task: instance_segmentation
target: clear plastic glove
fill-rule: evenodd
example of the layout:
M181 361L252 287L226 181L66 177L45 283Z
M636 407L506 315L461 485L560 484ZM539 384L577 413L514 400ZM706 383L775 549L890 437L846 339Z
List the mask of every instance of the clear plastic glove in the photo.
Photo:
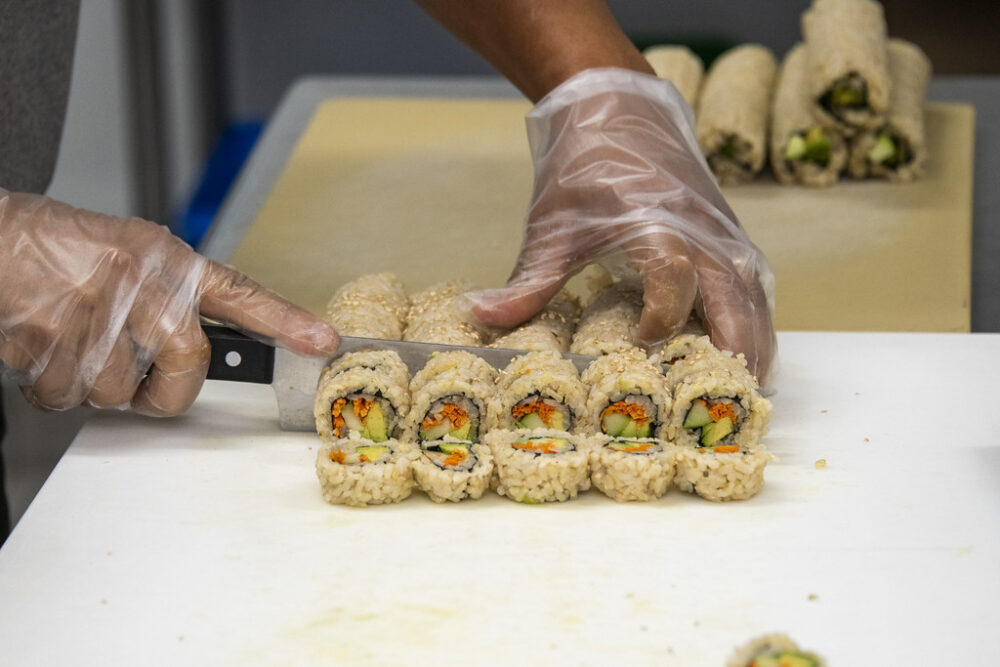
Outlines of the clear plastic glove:
M535 169L535 181L521 252L506 287L472 294L473 314L488 326L511 327L534 315L577 271L596 261L618 276L636 274L643 286L645 300L638 333L644 343L655 344L681 330L694 308L718 347L744 353L751 371L766 383L776 356L776 338L772 323L774 279L762 252L752 243L725 200L700 151L694 132L692 111L670 82L625 69L590 69L570 78L543 98L527 116L527 128Z
M211 348L200 327L199 312L243 330L269 337L299 354L332 355L339 342L335 331L306 311L291 304L232 269L203 258L161 226L139 219L122 219L74 208L41 196L0 191L0 367L16 381L29 401L45 409L62 410L84 403L97 407L131 406L139 412L157 416L176 415L191 406L207 373Z

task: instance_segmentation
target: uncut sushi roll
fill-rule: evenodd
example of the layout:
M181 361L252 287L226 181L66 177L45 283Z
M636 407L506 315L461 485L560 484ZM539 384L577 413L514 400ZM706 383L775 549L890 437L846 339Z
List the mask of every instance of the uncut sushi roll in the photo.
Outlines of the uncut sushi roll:
M701 59L687 47L671 45L659 45L645 49L643 54L657 76L670 81L693 110L695 106L702 81L704 69Z
M387 440L376 444L368 440L348 439L339 439L323 445L318 452L315 466L324 499L329 503L356 506L376 505L400 502L411 494L413 485L412 464L416 456L416 451L408 445L394 440Z
M397 340L401 338L409 305L409 301L402 283L394 273L383 273L363 275L339 288L328 303L325 320L343 335Z
M402 432L405 418L409 409L410 397L406 389L405 376L382 367L353 366L339 372L324 372L320 378L314 403L314 415L317 431L322 440L327 441L348 437L364 439L377 443L399 436Z
M582 313L570 347L570 353L586 355L599 355L636 348L638 344L638 326L642 309L642 296L639 292L610 285L592 298Z
M859 130L876 128L882 123L889 106L890 78L888 69L886 25L882 5L873 0L815 0L802 17L802 27L807 55L808 71L805 83L813 115L825 126L833 128L847 136L852 136Z
M812 110L812 102L808 96L807 82L809 74L807 54L804 44L797 44L786 56L778 75L772 107L770 141L770 161L776 177L783 185L796 183L819 187L829 186L837 181L847 162L848 146L840 132L825 126L817 120Z
M659 351L650 357L650 362L659 366L665 375L674 364L690 355L706 352L711 353L718 352L706 334L685 333L669 339Z
M427 442L449 438L461 441L476 442L495 420L492 411L495 401L495 388L496 371L479 357L463 351L452 351L437 355L429 361L426 367L415 375L410 384L412 403L405 431L406 439L412 442Z
M421 447L420 454L413 462L413 472L416 483L434 502L457 502L467 499L479 499L489 486L494 468L492 455L488 447L482 444L449 440L427 442Z
M386 374L395 383L405 388L410 381L410 375L406 365L395 351L387 350L366 350L347 353L333 360L322 372L320 384L325 376L339 374L353 368L365 368Z
M585 412L588 424L591 429L614 438L630 439L655 437L664 438L670 414L671 399L658 367L647 359L641 350L635 349L624 352L610 354L594 360L581 375L582 382L590 387Z
M767 136L771 94L776 70L775 58L766 47L751 43L730 49L716 60L705 78L696 113L696 132L698 141L708 163L720 184L725 185L750 182L763 167L767 150Z
M493 427L508 429L552 429L569 432L576 431L586 426L585 410L587 391L573 363L554 352L532 352L514 358L500 374L498 382L495 413L497 420Z
M591 479L593 486L617 502L647 501L662 497L669 489L674 478L676 469L676 449L670 442L651 438L639 439L603 438L590 451Z
M548 350L560 353L568 351L571 339L580 315L580 306L576 299L565 292L560 292L548 303L543 311L524 324L493 341L489 347L534 351Z
M472 284L466 281L448 280L434 285L422 291L412 295L405 328L403 334L403 340L408 341L468 346L483 346L485 335L465 318L456 304L456 299L473 288Z
M926 158L924 115L924 101L931 73L931 62L919 47L903 40L891 39L888 46L889 71L892 83L888 113L883 124L873 130L860 133L852 142L849 170L854 178L877 177L899 182L910 182L921 175Z
M486 443L492 452L495 464L494 485L498 494L519 502L530 504L566 501L577 497L578 493L590 488L589 465L589 451L593 443L586 436L572 435L556 430L524 430L509 431L497 429L489 432L486 437Z
M737 648L727 662L725 667L825 667L825 661L814 653L801 650L795 642L786 635L775 633L751 640L744 646Z

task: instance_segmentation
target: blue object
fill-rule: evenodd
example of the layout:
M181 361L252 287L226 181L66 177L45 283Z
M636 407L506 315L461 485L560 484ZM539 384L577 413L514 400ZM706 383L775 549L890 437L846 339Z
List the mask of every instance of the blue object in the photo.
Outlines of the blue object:
M202 179L181 221L180 236L193 247L197 247L216 215L244 163L251 152L262 131L264 123L260 121L229 124L224 131L207 161Z

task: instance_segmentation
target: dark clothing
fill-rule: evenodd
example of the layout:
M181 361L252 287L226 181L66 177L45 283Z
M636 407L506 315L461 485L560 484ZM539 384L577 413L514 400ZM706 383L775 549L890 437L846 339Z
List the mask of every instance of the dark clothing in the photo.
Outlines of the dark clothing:
M42 193L48 186L55 166L67 104L80 0L0 0L0 188L10 191ZM0 459L0 542L7 537L9 517L3 483L2 457ZM0 445L3 439L3 408L0 402Z

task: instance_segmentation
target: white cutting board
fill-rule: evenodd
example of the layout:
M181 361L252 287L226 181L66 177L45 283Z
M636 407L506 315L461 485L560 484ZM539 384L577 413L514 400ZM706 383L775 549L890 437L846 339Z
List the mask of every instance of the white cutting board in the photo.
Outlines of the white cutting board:
M764 632L784 631L837 666L870 665L991 664L1000 653L1000 531L1000 436L992 403L1000 387L1000 335L834 334L781 333L782 362L772 431L764 441L781 459L767 468L765 490L749 502L718 505L674 491L658 503L617 505L595 491L562 506L522 506L494 496L458 505L436 506L419 493L400 505L359 510L325 505L312 469L317 443L311 434L279 433L269 388L210 383L188 416L168 422L108 412L86 425L0 553L0 661L4 665L439 664L722 665L733 647Z

